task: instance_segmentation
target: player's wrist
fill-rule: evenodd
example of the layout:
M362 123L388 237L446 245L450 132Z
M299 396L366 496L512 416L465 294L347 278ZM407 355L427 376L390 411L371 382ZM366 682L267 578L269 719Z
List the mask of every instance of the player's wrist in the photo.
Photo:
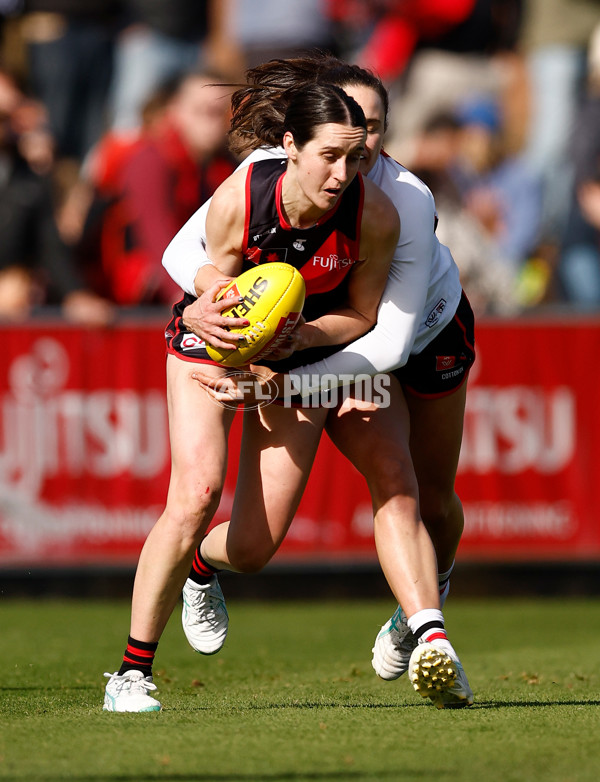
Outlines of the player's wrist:
M194 279L194 288L196 292L196 296L199 297L209 288L215 283L220 280L227 279L231 279L230 275L225 275L213 264L209 262L198 269Z
M304 323L296 328L294 332L294 346L295 350L303 350L327 344L327 336L323 330L316 326L310 323Z

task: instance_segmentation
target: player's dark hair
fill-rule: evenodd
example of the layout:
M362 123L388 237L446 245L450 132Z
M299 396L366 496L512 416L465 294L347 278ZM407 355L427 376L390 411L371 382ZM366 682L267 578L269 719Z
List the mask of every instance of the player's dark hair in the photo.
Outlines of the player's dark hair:
M283 123L290 99L294 92L307 85L324 84L333 84L343 89L344 85L363 86L376 90L381 99L384 107L386 127L389 102L387 91L380 79L368 70L346 63L327 53L317 52L302 57L285 59L275 59L248 70L246 74L247 84L236 91L232 97L232 118L229 140L232 151L241 154L261 146L279 146L283 134L279 135L279 129L273 134L272 129Z
M366 131L366 120L362 109L356 101L345 93L340 87L328 84L314 84L298 89L291 90L290 100L284 118L280 142L284 132L290 132L293 136L296 147L300 149L314 137L316 128L325 124L334 123L356 127L363 127Z
M244 91L244 107L243 131L237 124L235 137L240 143L230 142L231 150L238 152L263 146L275 147L281 145L284 133L290 131L294 137L296 145L300 148L314 137L316 126L329 123L337 123L366 128L366 120L360 105L340 88L334 85L313 83L311 85L297 86L282 91L275 102L269 98L269 93L261 87L255 88L248 87L235 93L232 100L232 106L237 106L236 96Z

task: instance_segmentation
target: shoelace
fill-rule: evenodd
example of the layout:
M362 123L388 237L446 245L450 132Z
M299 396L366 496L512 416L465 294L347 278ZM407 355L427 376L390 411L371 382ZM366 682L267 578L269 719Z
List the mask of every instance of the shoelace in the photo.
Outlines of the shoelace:
M125 675L121 676L115 676L115 674L107 673L105 671L104 676L110 679L114 678L114 683L119 693L124 689L128 689L134 692L141 692L142 694L146 694L151 691L157 690L157 685L145 678L131 678Z
M217 618L217 613L225 601L210 589L207 591L197 591L192 598L192 607L198 614L201 620L209 622Z

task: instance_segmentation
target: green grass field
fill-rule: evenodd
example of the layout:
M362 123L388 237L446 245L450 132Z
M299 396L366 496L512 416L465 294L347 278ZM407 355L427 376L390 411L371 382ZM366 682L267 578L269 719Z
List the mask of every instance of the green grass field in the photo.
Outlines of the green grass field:
M155 670L163 711L157 714L125 715L102 713L103 672L118 669L128 627L129 603L0 601L0 780L140 782L144 780L227 782L323 781L452 780L580 782L600 778L600 600L499 602L450 600L446 609L447 626L475 692L476 704L469 710L439 711L412 691L406 678L390 683L378 680L370 667L370 650L376 632L394 608L392 602L288 603L231 603L231 632L223 652L207 659L190 651L175 614L161 642Z

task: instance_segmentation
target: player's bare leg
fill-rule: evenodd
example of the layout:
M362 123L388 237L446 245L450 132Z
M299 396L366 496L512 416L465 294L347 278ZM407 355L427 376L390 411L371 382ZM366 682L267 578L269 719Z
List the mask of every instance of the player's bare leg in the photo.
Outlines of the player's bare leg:
M440 572L448 571L452 567L464 526L464 516L461 502L455 491L455 483L462 438L467 385L466 382L452 394L436 399L424 399L408 393L406 397L411 422L410 449L418 483L421 514L435 547Z
M464 704L472 701L472 695L456 654L447 640L440 608L436 560L432 543L420 516L417 481L409 448L410 432L409 411L400 385L392 378L390 382L390 406L380 409L349 399L328 419L327 430L336 446L345 454L366 478L373 501L375 525L375 539L382 568L399 605L398 610L380 631L374 649L373 667L381 677L389 680L397 678L407 670L418 643L435 643L441 656L435 658L436 665L444 665L447 657L451 659L452 678L446 677L442 686L453 692L441 697L436 690L437 705L455 701Z
M314 458L327 412L323 409L295 410L271 405L258 412L245 411L238 479L231 521L215 526L203 541L195 556L192 572L183 587L182 627L192 649L203 654L215 654L223 647L228 633L229 617L216 573L222 569L240 572L253 572L262 568L270 559L283 541L303 492ZM290 443L287 438L291 427L295 427L295 435Z
M218 506L225 476L227 460L227 437L235 412L214 403L191 376L193 365L169 355L167 362L167 395L172 461L172 470L165 510L148 536L141 553L136 574L133 596L131 634L140 640L155 641L160 637L176 603L191 565L194 550L209 524ZM207 364L206 371L217 374L222 371Z
M440 607L443 608L449 589L455 554L460 540L464 524L462 505L454 487L462 437L466 390L466 383L454 393L438 399L426 399L407 393L406 400L410 414L410 447L419 489L419 504L423 521L427 528L435 548L438 562L438 586L440 594ZM395 613L383 626L375 642L373 665L379 676L388 680L396 679L405 672L416 641L407 623L407 615L400 604Z
M240 470L230 522L214 527L202 542L201 550L204 560L215 568L244 572L256 572L266 565L281 544L293 519L308 479L328 411L322 408L290 409L275 405L270 405L257 412L245 414L240 460Z
M149 534L141 552L134 584L130 634L127 650L120 671L112 676L107 687L105 708L116 711L142 711L155 708L147 691L151 682L151 666L158 641L177 602L190 567L196 546L209 525L219 502L226 470L227 436L234 413L214 403L191 376L194 365L169 355L167 361L167 394L172 461L171 477L165 510ZM207 371L218 373L222 370L207 366ZM141 678L132 677L132 671L141 672Z
M326 430L335 445L365 477L371 494L374 512L374 529L376 546L383 571L394 595L410 615L424 608L439 608L435 554L429 535L420 517L417 482L408 445L410 430L408 410L399 383L391 376L389 385L390 403L385 408L349 397L337 411L331 413L327 421Z

